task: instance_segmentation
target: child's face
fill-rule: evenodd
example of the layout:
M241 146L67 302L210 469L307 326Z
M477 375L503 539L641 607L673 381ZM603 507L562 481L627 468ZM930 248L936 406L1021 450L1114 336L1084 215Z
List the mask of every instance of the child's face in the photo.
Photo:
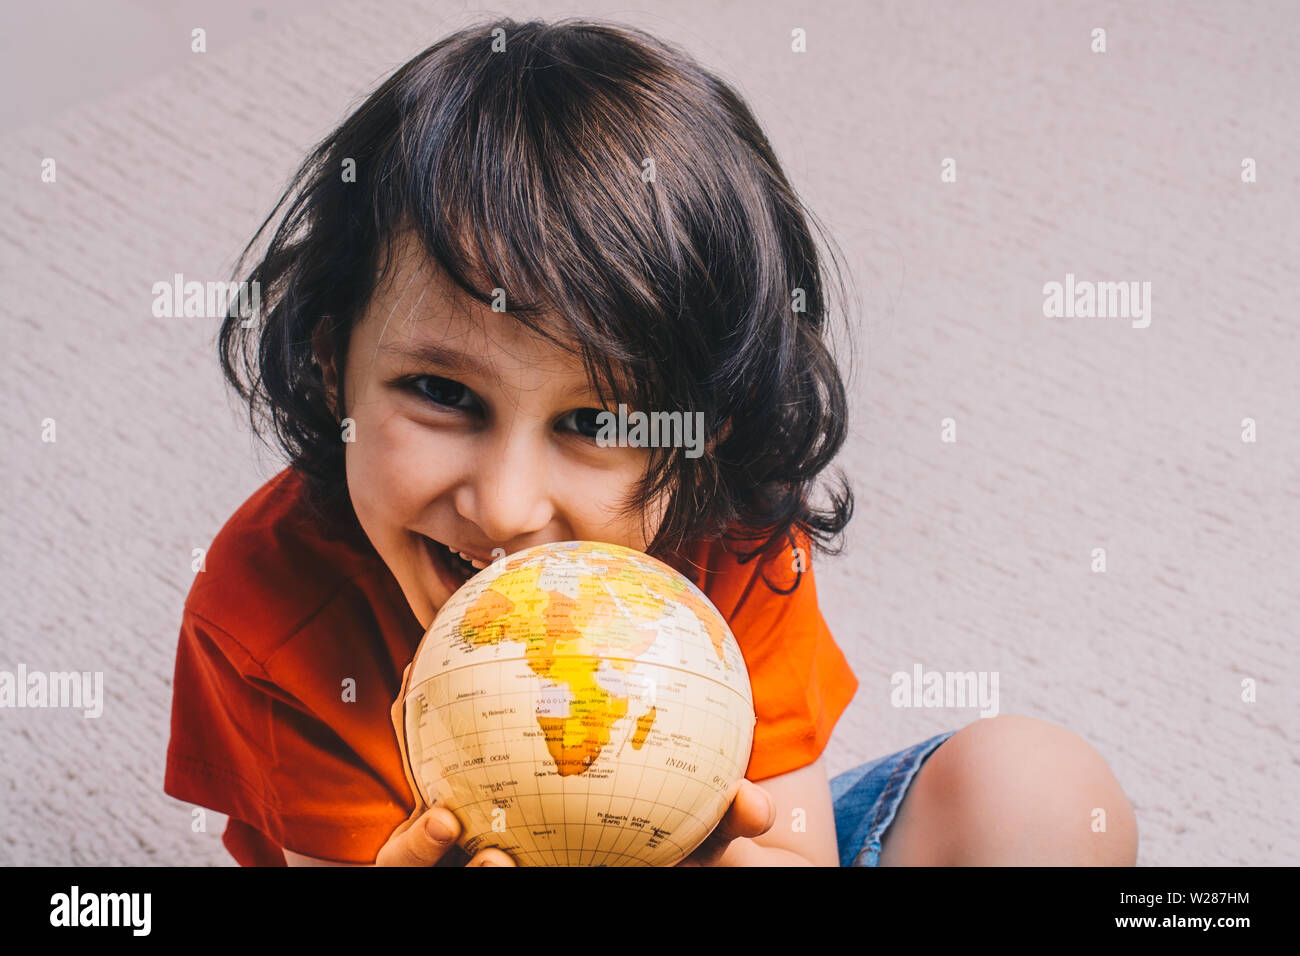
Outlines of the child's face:
M353 420L353 440L346 443L346 472L351 500L362 528L397 580L422 627L429 628L434 615L467 576L448 570L446 544L487 559L537 544L576 539L605 541L644 551L648 544L639 513L621 519L614 513L648 465L649 451L642 447L599 447L594 440L594 413L579 410L601 408L578 359L529 331L514 319L468 298L411 244L400 247L391 282L377 290L364 317L353 330L345 367L345 415ZM409 354L422 346L437 346L485 366L476 370ZM645 529L652 537L663 518L663 500L656 502ZM324 360L328 385L334 382Z

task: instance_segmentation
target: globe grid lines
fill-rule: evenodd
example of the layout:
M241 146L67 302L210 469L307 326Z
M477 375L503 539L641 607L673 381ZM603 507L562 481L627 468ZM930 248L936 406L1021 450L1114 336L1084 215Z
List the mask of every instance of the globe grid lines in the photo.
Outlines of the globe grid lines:
M602 654L573 654L566 653L544 655L549 659L596 659L600 661L619 661L678 672L695 679L707 680L739 696L744 700L744 695L733 686L708 674L689 670L679 665L667 664L641 658L616 657ZM467 668L481 667L490 663L506 663L520 661L527 663L529 659L525 653L512 657L502 657L494 656L489 659L443 668L437 673L408 688L408 696L415 690L422 687L431 680ZM483 644L469 650L460 647L462 653L482 652ZM505 641L520 643L516 639L502 638L496 646Z
M624 849L629 848L636 838L636 833L633 828L620 826L615 836L613 847L617 848L622 838ZM634 795L640 792L645 773L648 768L645 762L637 762L638 777L637 783L629 792ZM635 795L629 801L628 812L630 816L636 803ZM624 854L621 850L614 849L621 857L630 854Z
M449 795L466 814L476 850L492 844L501 806L509 808L516 837L500 840L533 865L663 865L702 844L725 808L726 795L743 771L736 763L751 750L756 719L744 656L723 618L683 599L708 597L688 580L686 590L647 581L644 592L634 586L642 579L619 563L609 564L599 545L573 546L574 560L539 561L540 573L516 585L495 574L459 604L416 656L422 678L405 698L422 706L407 725L420 744L420 787ZM547 608L562 595L579 607L593 600L609 613L557 618ZM652 562L638 570L657 579L675 570ZM617 655L620 643L635 654ZM555 827L554 810L561 810L560 828Z
M444 669L437 674L424 679L408 691L408 699L417 693L423 694L427 699L431 696L425 692L429 684L436 680L440 680L459 670L477 667L484 670L490 669L484 665L524 662L527 667L528 660L525 656L506 658L492 658L491 660ZM607 658L596 655L553 655L555 656L585 658L595 658L602 661L615 659L644 664L645 669L658 668L683 674L689 677L706 679L744 701L744 695L731 686L707 675L690 671L680 667L652 662L648 663L636 659L616 658ZM684 701L680 701L685 706L696 706ZM459 701L452 701L447 706L462 703ZM697 707L708 716L711 712ZM607 688L601 687L608 693L614 693ZM497 694L505 693L498 688Z
M614 847L618 847L621 839L625 848L630 846L635 839L635 831L630 827L618 827L619 832L615 835ZM636 785L629 791L633 794L640 793L648 765L643 761L637 763L638 777ZM635 796L629 803L628 811L630 815L635 804ZM623 744L625 746L627 738L625 736Z
M587 853L586 832L593 827L603 833L615 833L615 844L609 850L600 850L599 841L590 852L593 857L598 853L636 861L643 864L646 857L616 849L620 837L624 839L625 848L642 838L653 837L652 833L626 826L592 823L585 820L570 825L564 812L565 802L561 799L564 833L568 835L571 827L583 827L583 844L579 853ZM675 805L663 803L660 798L668 781L673 778L694 782L696 778L671 767L653 767L660 779L660 786L654 798L632 796L625 798L610 795L610 799L628 799L628 815L634 815L638 804L648 803L656 807L674 811L681 817L695 821L701 829L707 826L704 820L689 811ZM549 850L554 865L559 866L563 865L555 855L556 849L553 844L542 846L534 842L534 849L523 851L532 856L540 856ZM683 857L686 851L683 844L668 834L659 839L673 847ZM496 805L493 797L483 797L470 802L469 806ZM520 795L516 791L511 800L517 807L522 801L519 797L540 799L541 793ZM639 773L636 790L640 790L640 784L649 766L643 763L637 765ZM472 783L470 772L457 771L454 775L463 777L467 783ZM584 815L589 816L590 793L586 793ZM521 815L525 828L532 827L521 807ZM487 731L476 730L472 733L476 738ZM519 761L507 760L506 764L512 768ZM546 821L539 821L538 826L545 827ZM532 761L521 761L528 766L532 766ZM710 764L711 769L717 766L715 762ZM513 693L526 694L523 690Z
M675 833L687 820L692 821L701 829L707 828L706 822L694 813L675 804L664 803L661 799L667 783L675 778L683 783L699 783L702 776L691 774L670 766L655 766L642 762L637 764L638 776L637 784L626 798L608 794L609 801L628 799L628 816L637 815L635 811L639 803L674 812L679 819L673 829ZM565 801L561 799L563 833L567 837L573 827L581 827L583 835L580 858L593 858L597 854L631 860L643 865L646 857L625 851L639 839L653 839L653 829L649 832L628 826L580 821L568 822ZM452 725L447 710L473 707L473 731L449 735L448 741L453 743L452 757L465 750L477 749L481 754L485 749L479 742L486 734L498 741L506 754L512 753L506 742L508 738L504 711L496 716L495 727L486 730L480 725L477 707L482 705L457 700L437 705L430 704L427 709L442 711L437 717L446 728ZM508 691L502 689L498 668L482 667L483 677L488 678L488 671L492 671L493 688L483 687L484 691L492 690L490 700L504 702L521 697L525 707L516 711L526 715L532 708L532 692L527 689ZM676 706L699 713L705 720L722 721L732 743L739 749L741 734L739 725L713 709L700 707L683 696L673 701ZM519 813L524 829L548 827L547 821L530 822L523 806L525 800L541 802L545 794L540 788L531 794L520 793L518 784L509 798ZM553 843L547 844L532 841L535 849L524 851L537 860L549 855L553 865L563 866L556 854L559 848ZM601 850L599 837L594 848L588 850L586 834L590 828L615 834L614 844L607 850ZM722 767L722 755L710 746L701 746L692 756L694 760L707 753L708 765L705 777ZM446 779L450 787L452 777L460 777L464 786L477 794L481 788L474 780L474 775L484 773L483 768L476 767L473 771L455 771ZM659 786L653 798L634 795L641 792L646 772L652 769L659 775ZM505 763L513 776L516 766L523 765L531 775L535 768L533 760L506 759ZM491 794L468 801L468 807L496 806L497 798ZM682 857L687 853L683 843L667 834L660 838L660 843L671 845ZM479 689L478 674L471 674L471 696L477 698ZM457 747L453 741L470 736L476 747ZM589 817L591 795L590 791L585 795L584 815ZM615 764L610 789L615 789L619 771ZM421 741L421 763L427 762L426 749ZM421 688L444 675L438 675L420 683ZM439 757L439 764L444 765L450 761ZM682 719L677 725L686 725L689 721ZM431 695L426 695L426 701L432 701ZM665 748L673 749L671 744L664 744ZM621 719L635 720L629 716Z
M490 670L494 683L492 700L501 701L507 696L517 694L523 696L528 696L528 691L524 690L509 692L505 692L501 685L501 674L499 668L480 667L479 670L485 677ZM516 792L511 797L511 804L518 809L526 828L532 825L528 823L518 796L518 786ZM493 807L497 806L494 795L474 801L471 805L476 807L485 803ZM503 725L500 729L500 739L502 748L505 753L510 754L511 750L506 743L507 739ZM551 852L553 864L557 866L562 865L556 855L556 850L552 845L545 848ZM475 742L479 739L480 735L478 728L477 705L474 709L475 730L474 735ZM517 761L508 758L505 762L509 768L512 778L514 775L514 766ZM471 689L476 692L478 688L475 680L479 674L471 673ZM460 774L466 778L467 784L474 784L468 773ZM504 712L498 715L498 720L504 724ZM462 703L454 700L446 706L450 707ZM531 855L540 855L539 850L528 851ZM539 826L546 827L545 821L540 821ZM534 839L533 844L535 848L539 845ZM479 752L483 751L484 747L478 746ZM522 712L526 712L531 708L525 707ZM484 771L480 768L476 768L480 774ZM453 736L453 740L462 738ZM488 818L492 815L489 809ZM478 790L477 785L472 788Z
M581 563L575 563L572 567L564 569L572 574L575 582L580 581L585 577L599 584L603 593L630 618L636 619L636 615L627 611L627 595L621 593L609 586L610 573L608 569L600 567L600 558L595 565L587 564L585 555ZM637 552L632 552L628 556L633 564L639 565L642 573L651 579L677 573L674 569L644 555L636 558ZM665 609L653 623L661 627L665 621L676 620L670 609L674 597L670 592L662 593L651 591L654 597L650 603ZM478 592L494 590L499 579L509 573L519 570L522 564L517 562L509 566L503 566L501 570L480 586ZM716 648L704 622L691 610L686 616L688 620L698 623L703 633L697 632L695 636L699 638L702 646ZM688 579L682 578L690 590L703 599L706 607L713 607L706 595ZM449 644L468 644L459 635L459 628L451 627L449 637ZM568 592L561 588L545 588L541 586L541 575L537 585L540 592L548 595L556 591L572 599ZM738 670L748 679L742 654ZM605 659L618 659L639 662L639 658L618 658L608 657ZM508 594L502 591L495 592L508 600L512 600ZM469 650L480 650L484 645L470 645ZM725 622L725 618L714 608L715 613ZM502 641L512 638L503 638L495 642L498 647ZM565 550L582 551L589 549L574 548ZM586 655L546 655L553 657ZM696 675L692 672L693 676L709 676L702 674ZM723 664L726 664L724 652ZM739 651L738 645L734 650Z

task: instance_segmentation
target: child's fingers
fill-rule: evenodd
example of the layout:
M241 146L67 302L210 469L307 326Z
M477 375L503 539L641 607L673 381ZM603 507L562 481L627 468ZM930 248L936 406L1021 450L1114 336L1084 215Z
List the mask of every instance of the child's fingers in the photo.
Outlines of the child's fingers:
M518 866L512 858L499 848L489 847L478 852L466 865L471 866Z
M442 807L433 807L421 816L410 826L396 831L376 856L375 866L433 866L454 846L461 829L459 822L451 812Z
M726 814L704 842L678 866L716 866L733 840L744 837L751 838L761 835L769 830L775 822L775 804L765 790L747 779L742 779L740 786Z
M747 779L742 779L741 784L730 806L711 836L725 844L737 838L744 837L752 838L761 835L771 828L775 820L775 805L765 790Z

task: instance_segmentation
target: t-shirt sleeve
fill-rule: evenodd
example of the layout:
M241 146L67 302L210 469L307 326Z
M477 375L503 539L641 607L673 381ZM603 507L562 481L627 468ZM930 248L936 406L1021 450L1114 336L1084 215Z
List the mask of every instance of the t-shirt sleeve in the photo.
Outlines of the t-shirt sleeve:
M741 587L723 587L717 599L710 595L726 618L740 646L748 668L756 715L753 747L745 777L755 781L791 772L813 762L823 751L838 720L857 690L858 682L845 657L834 640L818 606L811 554L806 537L795 535L795 549L734 566ZM794 588L789 594L778 593L764 583L763 576L782 592Z
M342 862L369 863L393 829L407 817L407 811L328 726L285 689L277 685L234 638L186 608L178 644L164 790L173 797L229 815L244 852L242 858L227 838L227 845L241 863L269 862L266 851L270 844L310 856Z

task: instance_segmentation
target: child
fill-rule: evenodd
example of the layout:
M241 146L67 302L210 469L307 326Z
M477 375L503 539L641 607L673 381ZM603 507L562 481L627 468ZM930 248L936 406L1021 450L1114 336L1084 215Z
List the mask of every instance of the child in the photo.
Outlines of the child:
M729 621L749 667L757 720L747 778L720 825L687 865L875 865L888 831L890 862L996 862L1008 853L1057 861L1126 862L1125 799L1098 756L1070 734L1032 720L999 718L937 737L828 781L821 753L859 684L819 613L810 556L844 530L854 501L843 481L818 510L810 492L846 438L846 390L827 344L828 279L802 210L755 119L736 93L683 54L639 31L593 23L501 21L456 32L409 61L312 152L276 209L289 207L252 271L268 309L257 325L229 316L219 337L224 373L249 406L253 428L271 427L291 464L255 493L217 534L185 605L178 652L165 792L230 815L223 842L240 864L464 864L453 814L417 805L407 784L389 710L419 640L450 593L493 558L542 542L581 539L625 544L659 557L693 578ZM597 442L599 411L630 408L702 414L704 449ZM990 813L1031 814L1035 841L979 841ZM987 785L1049 750L1059 766L1053 780L1018 776L1009 795ZM1108 806L1111 834L1098 841L1074 809ZM513 865L504 851L480 851L470 865Z

